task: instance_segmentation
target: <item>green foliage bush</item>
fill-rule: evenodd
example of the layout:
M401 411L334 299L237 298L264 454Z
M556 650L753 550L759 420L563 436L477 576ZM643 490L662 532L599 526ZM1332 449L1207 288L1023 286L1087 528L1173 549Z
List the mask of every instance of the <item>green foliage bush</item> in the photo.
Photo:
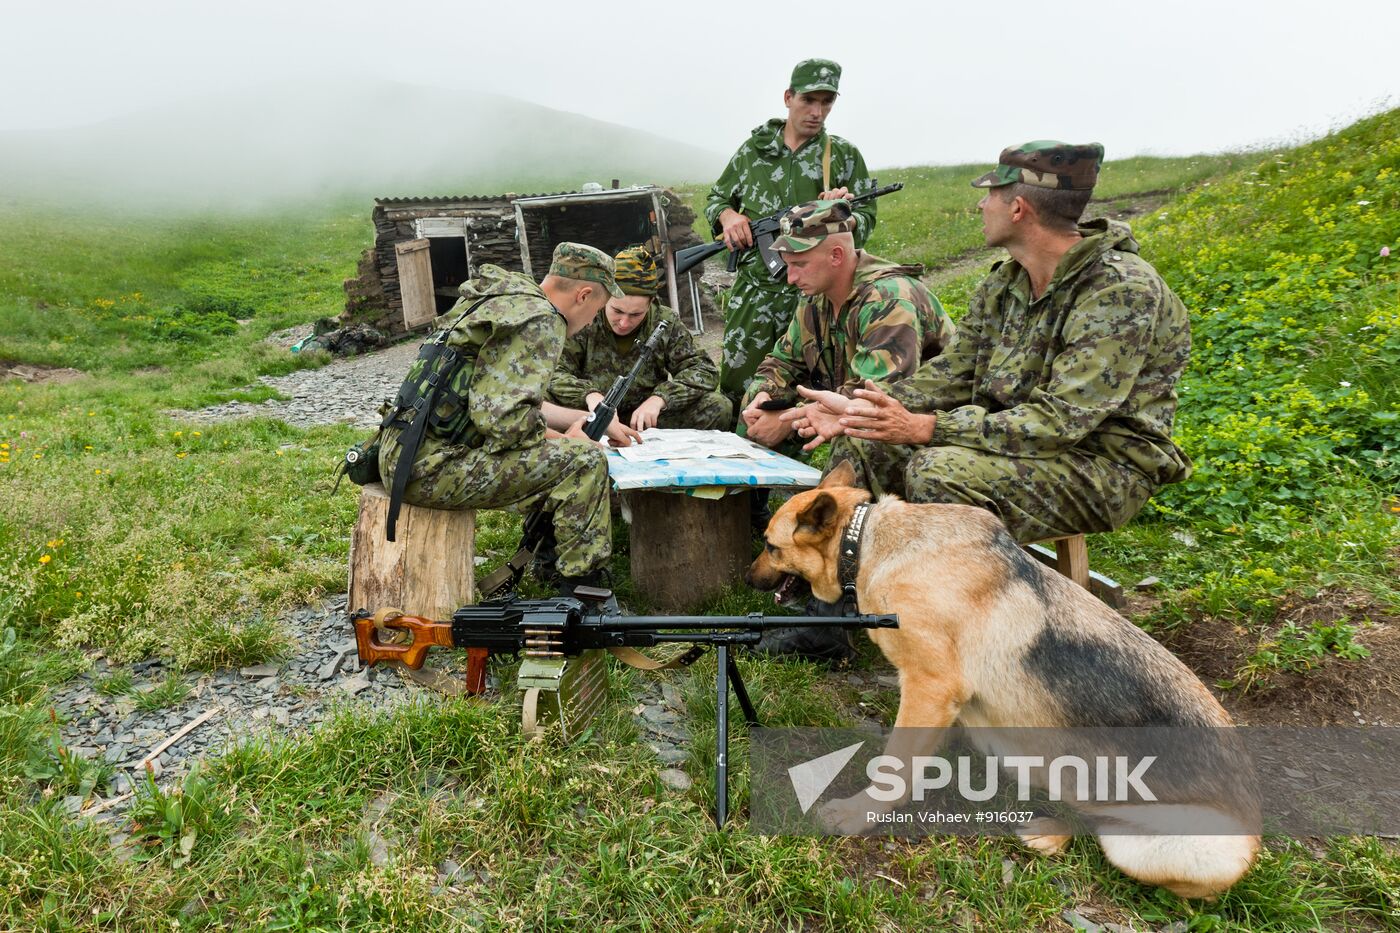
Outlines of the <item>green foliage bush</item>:
M1267 155L1255 168L1201 187L1141 226L1145 252L1193 312L1193 361L1182 383L1177 438L1196 463L1191 481L1162 491L1154 500L1158 508L1206 517L1225 525L1265 520L1290 506L1307 507L1349 475L1387 486L1400 480L1400 400L1394 374L1400 370L1400 256L1382 256L1384 247L1400 248L1394 219L1400 215L1400 111L1389 111L1301 148Z

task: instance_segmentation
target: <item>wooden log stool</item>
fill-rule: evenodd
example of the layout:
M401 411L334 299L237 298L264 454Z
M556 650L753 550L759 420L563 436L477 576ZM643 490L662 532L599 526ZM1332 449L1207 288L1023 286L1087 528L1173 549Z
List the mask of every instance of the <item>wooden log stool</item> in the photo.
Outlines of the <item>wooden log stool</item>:
M475 603L474 576L474 510L444 510L402 504L396 525L396 541L388 542L384 536L390 495L381 483L363 486L356 523L352 536L349 559L348 612L394 607L408 614L441 621L450 620L455 609Z
M1119 610L1126 604L1121 585L1109 578L1090 570L1085 534L1076 534L1054 538L1025 546L1028 552L1043 563L1054 568L1063 575L1088 590L1111 607ZM1050 551L1045 544L1053 544L1054 552Z
M751 540L748 486L743 492L712 499L653 489L631 489L622 493L630 516L630 566L634 587L658 610L674 612L690 609L724 589L740 582L751 560Z

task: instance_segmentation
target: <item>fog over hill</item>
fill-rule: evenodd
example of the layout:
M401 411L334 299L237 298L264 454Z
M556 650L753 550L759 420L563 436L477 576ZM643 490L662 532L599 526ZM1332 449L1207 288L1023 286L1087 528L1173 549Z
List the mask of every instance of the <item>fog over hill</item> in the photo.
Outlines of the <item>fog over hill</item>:
M671 183L714 179L726 156L640 131L506 97L400 84L347 81L257 88L217 95L78 128L0 133L0 200L95 200L118 207L138 203L186 209L245 207L255 209L336 198L573 189L586 182Z

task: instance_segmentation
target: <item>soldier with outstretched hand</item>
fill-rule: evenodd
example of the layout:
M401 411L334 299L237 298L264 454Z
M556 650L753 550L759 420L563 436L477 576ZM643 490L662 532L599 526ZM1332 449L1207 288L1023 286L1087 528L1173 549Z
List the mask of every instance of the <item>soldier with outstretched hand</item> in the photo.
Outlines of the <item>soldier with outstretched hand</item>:
M788 114L759 126L733 156L709 194L705 213L715 236L723 239L730 250L743 250L735 282L725 301L720 388L736 405L744 394L748 380L787 327L800 295L783 280L774 280L755 249L750 221L814 199L863 194L874 188L859 149L843 138L826 133L825 122L837 97L842 68L827 59L807 59L795 66L783 100ZM853 236L858 247L868 238L877 220L874 200L856 206Z
M674 311L660 302L661 271L656 258L644 245L621 250L614 258L614 277L624 296L609 298L602 315L567 342L550 384L550 396L554 403L573 409L594 410L614 381L632 369L652 334L665 322L667 326L658 349L645 363L617 409L617 420L640 432L652 427L730 430L734 422L731 402L717 391L718 370L708 355L699 348Z
M583 434L584 413L568 411L543 400L567 336L578 333L592 321L610 297L623 296L613 279L613 257L590 246L565 242L556 247L548 273L538 286L529 276L492 265L481 266L478 277L461 285L459 302L439 323L451 327L445 343L463 359L451 380L449 399L441 404L442 417L430 424L412 460L404 501L421 506L450 509L516 508L523 511L538 506L552 514L557 542L557 567L565 588L597 580L610 555L611 535L606 454ZM380 471L386 486L393 483L406 423L393 421L385 430L380 453ZM608 435L615 443L626 444L636 432L617 423Z
M1102 165L1103 146L1037 141L1003 150L996 168L972 182L987 191L979 203L987 245L1005 247L1011 258L997 263L974 295L949 347L903 382L872 382L848 395L800 390L810 404L781 415L814 445L835 438L830 465L850 461L862 483L875 492L895 492L914 502L970 503L997 512L1019 542L1118 528L1138 512L1156 488L1188 478L1191 462L1172 440L1177 383L1189 359L1190 339L1188 312L1151 265L1141 258L1128 225L1106 219L1079 224Z

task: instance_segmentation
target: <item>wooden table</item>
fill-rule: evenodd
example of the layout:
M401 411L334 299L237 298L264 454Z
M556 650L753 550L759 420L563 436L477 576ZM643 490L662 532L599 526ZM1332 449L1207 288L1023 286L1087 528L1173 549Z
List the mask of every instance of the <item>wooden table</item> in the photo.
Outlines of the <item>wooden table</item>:
M623 493L624 517L630 521L631 572L636 590L661 612L691 610L729 586L740 583L753 557L749 491L760 488L798 490L813 487L820 481L821 471L746 441L758 459L718 458L632 462L614 451L609 454L609 470L614 487Z

